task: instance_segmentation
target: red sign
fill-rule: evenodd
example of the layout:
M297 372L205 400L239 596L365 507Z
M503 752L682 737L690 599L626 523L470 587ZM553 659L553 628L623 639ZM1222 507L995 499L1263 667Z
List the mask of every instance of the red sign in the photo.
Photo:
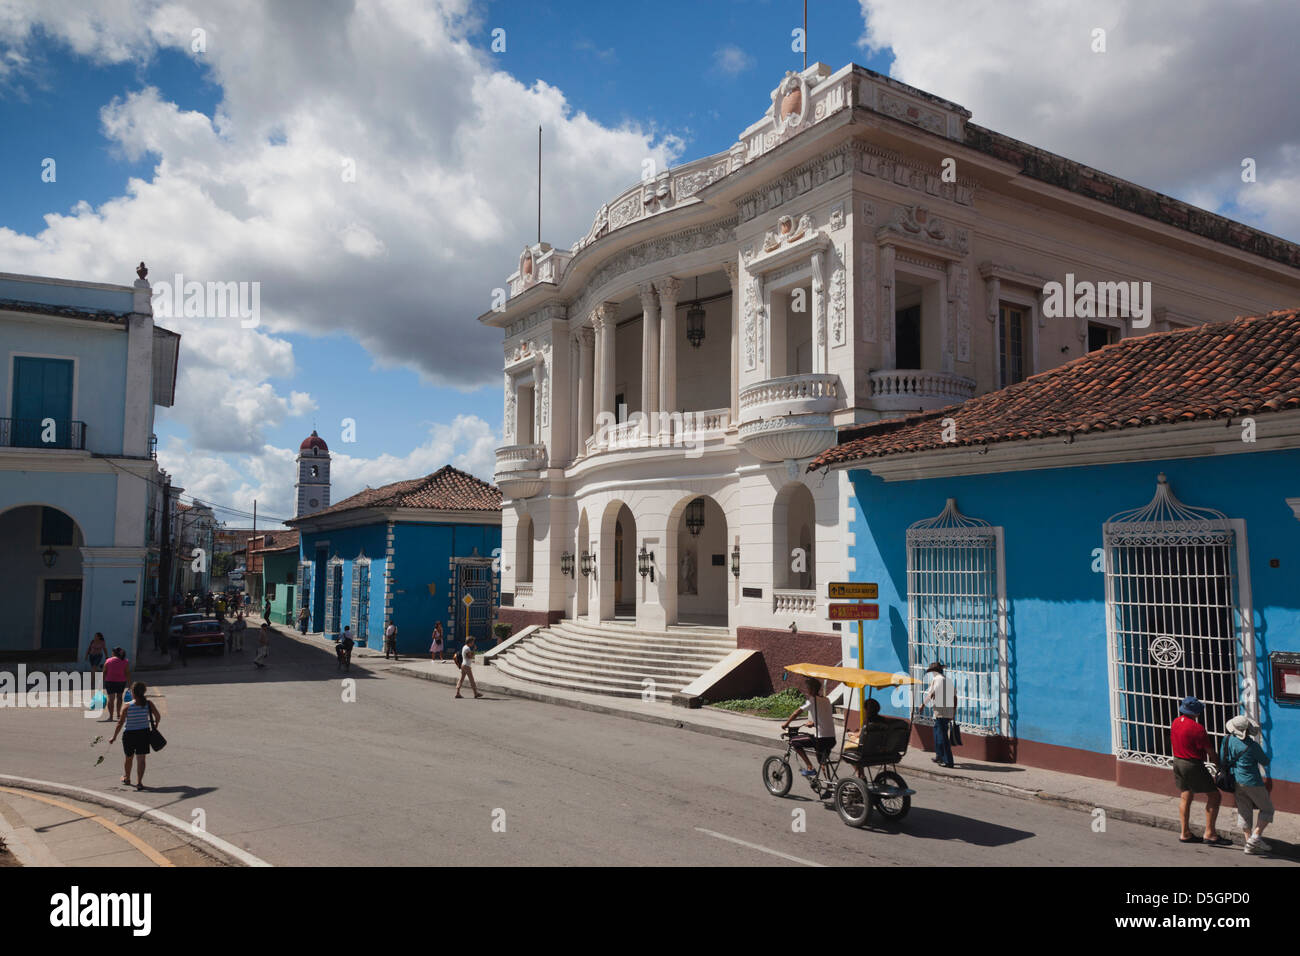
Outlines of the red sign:
M828 606L828 615L830 620L879 620L879 604L868 603L846 604L833 603Z

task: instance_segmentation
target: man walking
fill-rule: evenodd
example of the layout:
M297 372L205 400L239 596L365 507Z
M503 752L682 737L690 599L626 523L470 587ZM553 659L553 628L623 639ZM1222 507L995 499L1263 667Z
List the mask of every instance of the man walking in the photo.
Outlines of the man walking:
M1212 845L1225 845L1230 842L1217 833L1216 824L1221 801L1221 795L1204 763L1207 759L1213 761L1217 767L1218 761L1209 745L1207 734L1199 719L1204 712L1204 704L1189 694L1180 704L1178 717L1174 720L1170 730L1172 747L1174 780L1180 795L1180 843L1206 843ZM1194 794L1206 794L1206 824L1203 838L1193 835L1190 830L1189 820Z
M925 693L924 704L932 708L934 718L934 734L935 760L941 767L950 768L954 766L949 736L951 724L956 712L955 688L945 675L942 663L935 661L927 669L927 673L935 674Z
M307 607L305 606L300 608L298 615L298 622L300 631L303 635L307 634L307 630L309 621L309 612Z
M269 648L271 636L271 629L269 623L263 622L259 631L258 646L258 651L253 663L256 668L261 669L266 667L266 661L269 655Z
M242 611L240 611L232 625L231 633L232 641L232 650L235 652L242 652L243 646L243 639L246 626L246 622Z
M393 660L398 660L397 649L397 638L398 630L392 618L390 617L384 633L384 654L386 660L391 652Z

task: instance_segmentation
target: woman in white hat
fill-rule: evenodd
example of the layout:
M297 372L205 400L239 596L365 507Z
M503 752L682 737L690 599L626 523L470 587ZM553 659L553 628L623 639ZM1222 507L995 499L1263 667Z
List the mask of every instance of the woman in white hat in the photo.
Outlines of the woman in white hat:
M1245 852L1249 855L1267 851L1271 847L1262 840L1262 832L1274 818L1274 808L1259 769L1259 764L1268 765L1269 758L1253 737L1260 732L1259 725L1243 714L1229 720L1226 725L1227 734L1221 745L1222 765L1230 771L1235 784L1234 790L1239 824L1246 835ZM1259 815L1256 823L1254 814L1257 810Z

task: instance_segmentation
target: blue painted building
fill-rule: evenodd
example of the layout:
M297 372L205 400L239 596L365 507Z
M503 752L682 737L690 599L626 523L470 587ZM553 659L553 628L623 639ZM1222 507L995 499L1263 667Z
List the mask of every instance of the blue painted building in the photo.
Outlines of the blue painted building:
M491 645L491 611L497 600L501 535L500 492L496 487L448 465L431 475L363 491L315 513L287 522L301 532L296 592L298 605L309 609L309 631L335 639L349 625L358 639L373 647L382 647L382 633L390 618L398 626L400 653L427 655L434 622L442 622L449 650L463 643L467 625L481 649Z
M95 631L103 632L110 645L122 644L134 659L142 602L152 595L161 533L159 471L154 456L153 424L156 406L173 405L180 335L154 325L150 289L142 263L133 287L0 273L0 602L7 619L0 633L0 650L30 652L52 660L81 660Z
M1112 778L1123 784L1162 791L1171 789L1169 729L1181 697L1193 693L1207 704L1206 727L1217 742L1228 718L1244 712L1261 723L1279 808L1300 810L1300 371L1300 315L1294 311L1122 341L1009 388L946 409L854 430L812 466L845 469L852 489L851 579L879 582L880 621L866 628L864 667L920 676L937 659L956 680L968 753ZM901 692L885 708L906 714L913 703ZM856 636L844 632L843 657L856 660Z

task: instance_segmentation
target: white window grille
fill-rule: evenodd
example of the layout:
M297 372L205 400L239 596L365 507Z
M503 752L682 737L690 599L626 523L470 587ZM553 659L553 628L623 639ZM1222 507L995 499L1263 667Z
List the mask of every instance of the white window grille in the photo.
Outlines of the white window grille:
M336 556L327 563L326 591L325 598L326 624L324 630L329 635L336 635L340 633L341 619L343 561Z
M979 735L1009 734L1006 627L1002 529L959 513L955 499L950 498L940 515L912 524L906 532L908 568L909 657L910 675L924 683L926 669L933 661L941 662L957 696L956 720L964 730ZM913 699L913 720L926 724L919 692Z
M1237 548L1245 526L1216 510L1186 506L1175 497L1163 473L1158 476L1155 496L1146 506L1117 514L1104 524L1106 598L1113 751L1119 760L1169 767L1172 761L1170 729L1182 698L1192 694L1205 704L1204 724L1212 739L1225 733L1225 723L1241 711L1242 676L1253 672L1253 633L1244 566L1239 566ZM1247 696L1247 710L1257 717L1254 700Z

